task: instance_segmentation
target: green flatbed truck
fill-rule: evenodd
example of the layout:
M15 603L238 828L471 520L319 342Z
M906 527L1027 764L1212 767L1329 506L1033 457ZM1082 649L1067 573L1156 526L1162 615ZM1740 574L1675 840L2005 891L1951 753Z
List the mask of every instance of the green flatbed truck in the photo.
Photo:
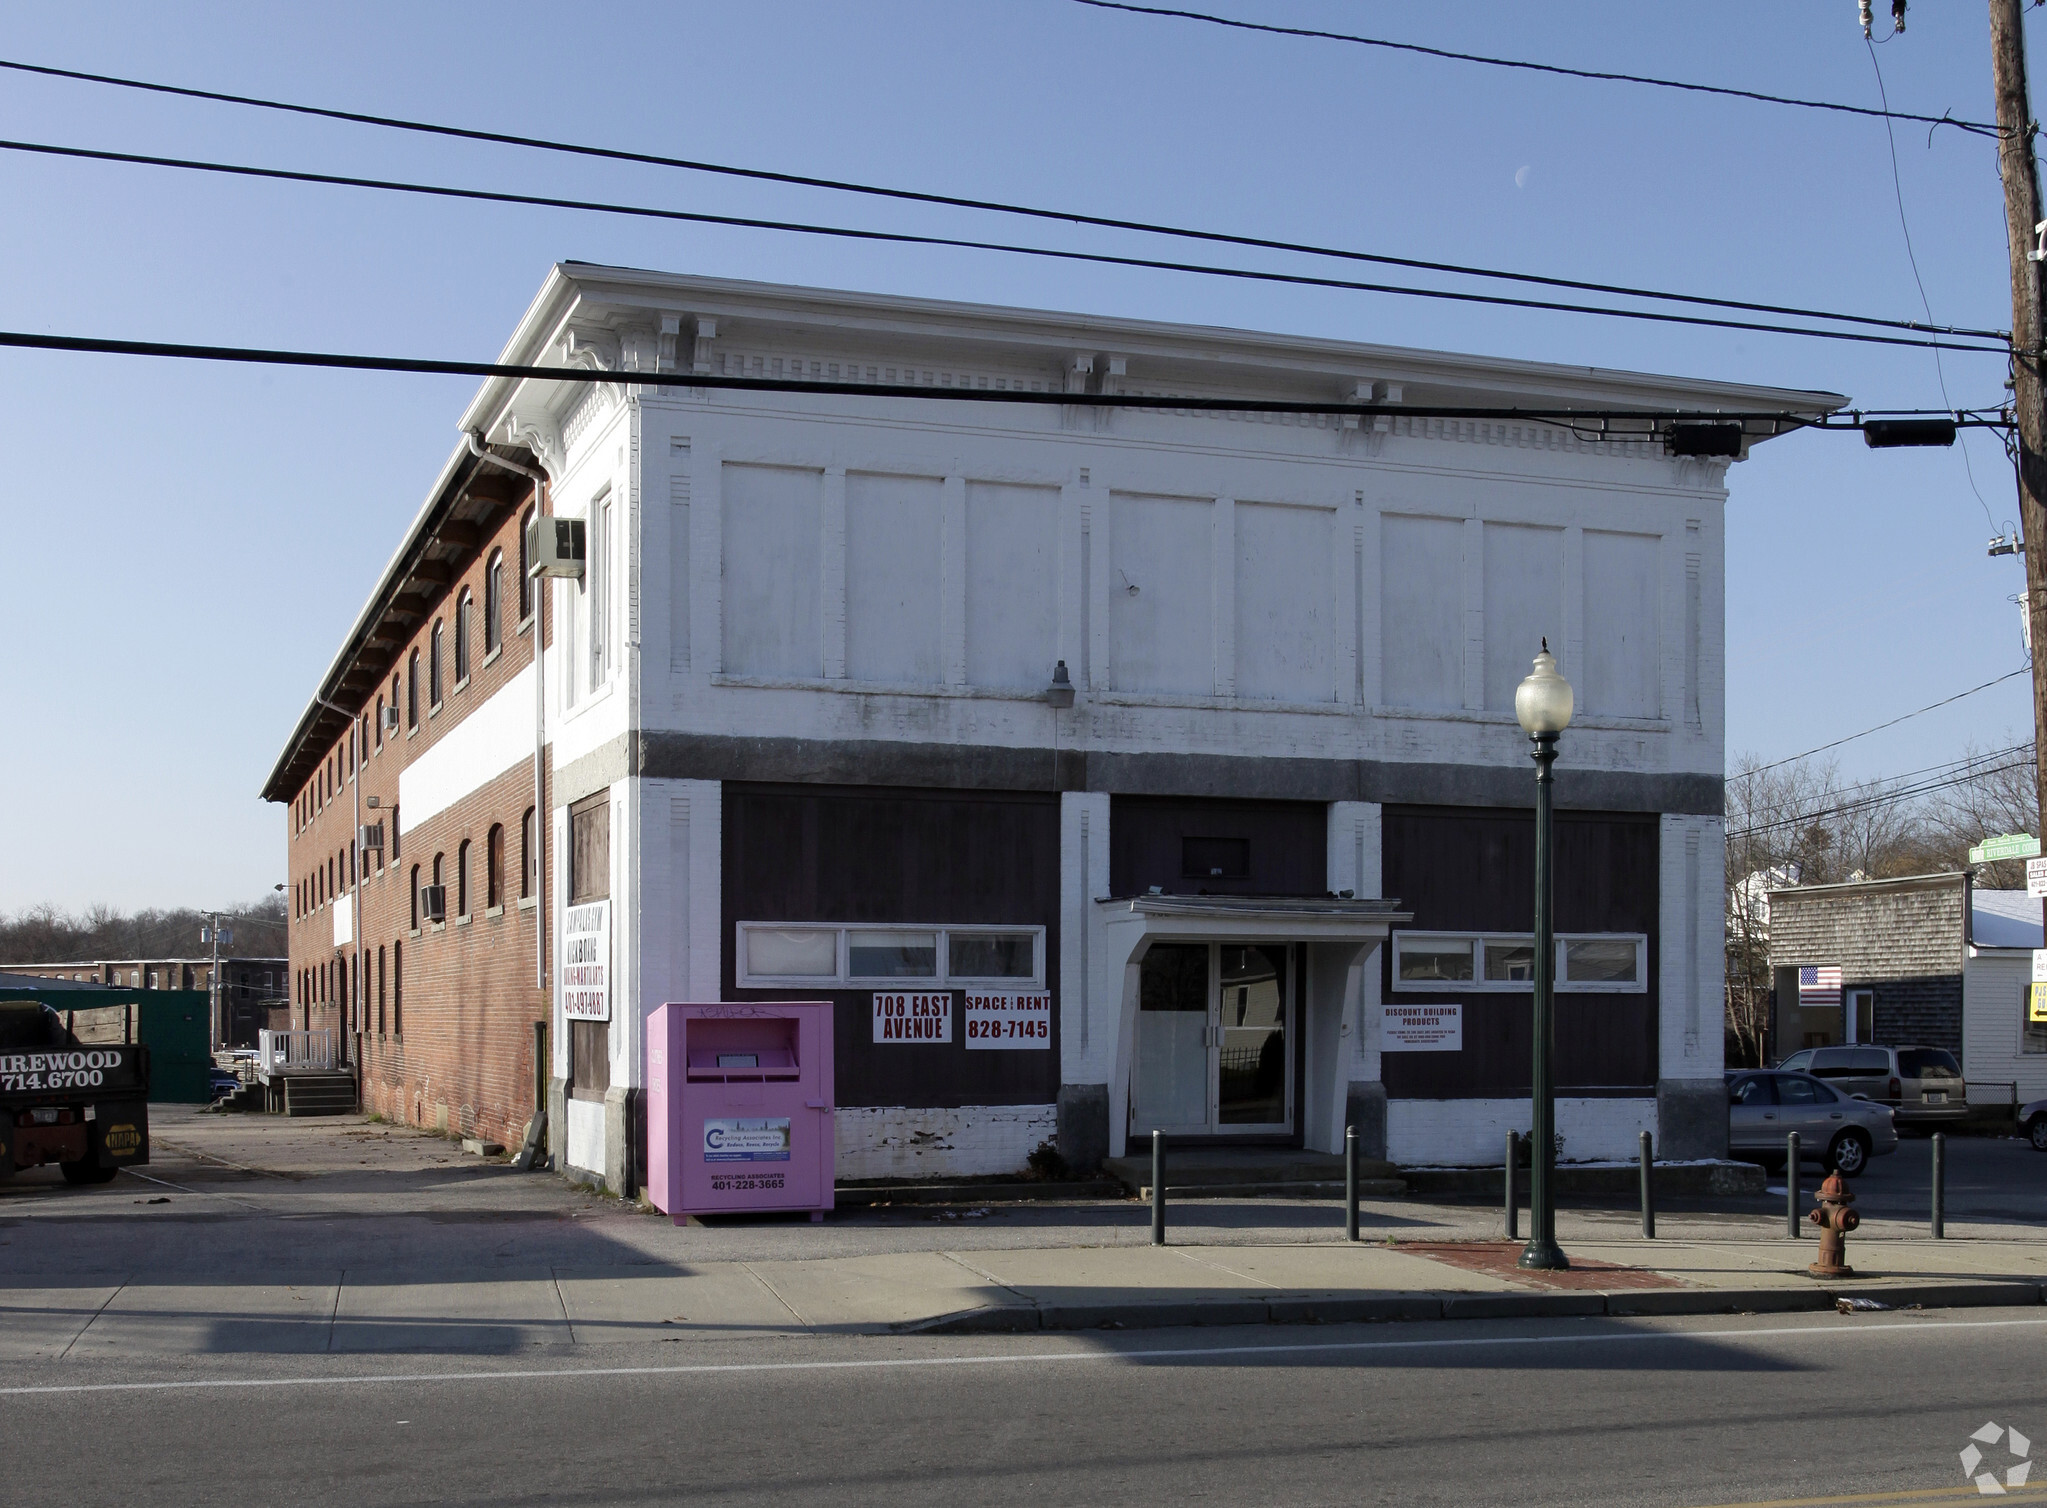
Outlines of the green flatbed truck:
M56 1163L69 1184L91 1184L109 1181L123 1168L148 1163L149 1052L138 1040L133 1006L58 1010L34 1000L0 1000L0 1180L8 1180L20 1169Z

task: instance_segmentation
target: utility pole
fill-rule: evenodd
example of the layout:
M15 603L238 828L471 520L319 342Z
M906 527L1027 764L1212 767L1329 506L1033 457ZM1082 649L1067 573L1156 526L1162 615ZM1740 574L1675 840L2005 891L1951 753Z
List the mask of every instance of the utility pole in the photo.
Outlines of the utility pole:
M211 943L211 957L209 973L209 1026L210 1052L219 1052L224 1045L224 1023L222 1019L222 997L220 973L221 924L230 913L215 911L201 912L206 922L201 932L201 941Z
M2000 133L1999 160L2007 219L2012 295L2012 384L2017 441L2020 518L2026 578L2026 608L2033 646L2032 679L2036 761L2036 797L2047 812L2047 670L2047 641L2047 387L2043 387L2043 352L2047 352L2047 329L2043 329L2043 263L2037 256L2043 216L2024 55L2023 0L1989 0L1996 115ZM2043 902L2043 922L2047 922L2047 902Z

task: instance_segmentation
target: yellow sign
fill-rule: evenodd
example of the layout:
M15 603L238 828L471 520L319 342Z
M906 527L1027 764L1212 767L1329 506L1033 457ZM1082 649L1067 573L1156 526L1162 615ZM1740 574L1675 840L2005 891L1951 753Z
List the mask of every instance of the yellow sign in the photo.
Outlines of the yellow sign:
M139 1149L141 1141L140 1133L134 1125L123 1123L106 1126L104 1140L107 1151L114 1156L132 1155Z
M2032 984L2028 986L2027 1001L2027 1021L2034 1023L2047 1023L2047 984Z

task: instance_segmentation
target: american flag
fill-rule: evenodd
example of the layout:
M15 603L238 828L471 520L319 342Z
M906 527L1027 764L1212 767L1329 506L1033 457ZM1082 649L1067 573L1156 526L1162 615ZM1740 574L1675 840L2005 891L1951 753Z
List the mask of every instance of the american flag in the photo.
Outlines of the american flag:
M1799 969L1799 1004L1801 1008L1839 1008L1842 1003L1842 970L1837 966L1814 966Z

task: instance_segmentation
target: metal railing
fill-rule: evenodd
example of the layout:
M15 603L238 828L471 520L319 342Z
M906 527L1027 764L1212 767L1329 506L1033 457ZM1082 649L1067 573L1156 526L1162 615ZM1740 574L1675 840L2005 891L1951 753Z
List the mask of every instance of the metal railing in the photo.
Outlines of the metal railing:
M335 1034L331 1029L308 1030L280 1030L262 1029L259 1033L257 1075L263 1079L295 1073L333 1071L339 1067Z
M2015 1107L2019 1104L2017 1083L2004 1081L1965 1081L1965 1100L1970 1106Z

